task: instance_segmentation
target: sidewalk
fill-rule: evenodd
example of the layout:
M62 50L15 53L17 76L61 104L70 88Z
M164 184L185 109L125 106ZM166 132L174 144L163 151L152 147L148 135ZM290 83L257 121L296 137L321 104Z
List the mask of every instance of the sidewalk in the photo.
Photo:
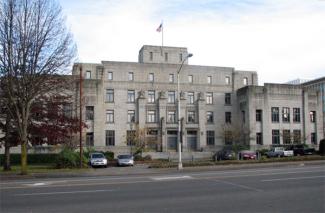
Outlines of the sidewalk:
M80 171L77 170L73 171L51 172L47 173L33 173L23 176L19 174L11 174L0 173L0 180L13 180L24 179L47 178L53 178L76 177L86 177L109 176L130 176L154 174L161 174L184 173L189 172L212 171L218 171L240 169L267 168L271 168L291 166L319 165L325 165L325 160L318 160L316 161L305 161L283 162L261 163L236 164L222 165L205 166L189 167L184 167L183 170L177 170L177 168L148 168L148 165L144 164L138 164L133 167L119 167L97 168L90 168L86 170Z

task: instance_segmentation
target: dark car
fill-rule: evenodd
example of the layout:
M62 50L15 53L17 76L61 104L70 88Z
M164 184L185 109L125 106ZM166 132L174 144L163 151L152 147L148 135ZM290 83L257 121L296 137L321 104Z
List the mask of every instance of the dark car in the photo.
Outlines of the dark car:
M292 150L293 150L295 156L306 155L311 155L315 153L315 149L314 148L310 148L303 146L305 145L299 144L297 145L293 145L288 148Z
M243 150L242 152L241 150L239 154L240 158L240 159L247 160L251 160L249 159L253 160L256 160L257 158L256 152L254 151L247 150Z
M222 160L231 160L235 159L236 156L234 151L230 150L222 150L218 151L214 156L214 159L219 161Z

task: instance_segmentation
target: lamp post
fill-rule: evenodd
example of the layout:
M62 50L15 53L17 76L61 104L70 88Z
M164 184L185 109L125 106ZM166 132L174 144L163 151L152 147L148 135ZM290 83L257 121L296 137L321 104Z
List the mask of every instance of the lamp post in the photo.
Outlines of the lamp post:
M132 118L130 125L130 131L131 129L130 133L129 137L130 135L129 141L131 148L131 155L133 155L133 148L132 150L133 146L134 135L133 132L134 122Z
M178 170L181 170L183 168L182 163L182 153L181 155L182 150L181 149L182 147L180 137L181 139L181 126L180 109L180 88L179 90L180 85L179 78L179 74L181 70L184 63L188 58L193 56L193 54L189 53L182 61L182 62L177 72L177 90L178 108L178 132L177 136L178 150Z

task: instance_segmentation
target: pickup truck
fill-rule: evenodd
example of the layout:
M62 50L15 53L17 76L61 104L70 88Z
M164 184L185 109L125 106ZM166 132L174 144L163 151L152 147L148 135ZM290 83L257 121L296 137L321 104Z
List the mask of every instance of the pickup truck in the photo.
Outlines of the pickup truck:
M283 157L294 156L294 154L293 150L285 150L285 148L283 147L275 147L270 150L271 151L266 152L266 156L269 157Z

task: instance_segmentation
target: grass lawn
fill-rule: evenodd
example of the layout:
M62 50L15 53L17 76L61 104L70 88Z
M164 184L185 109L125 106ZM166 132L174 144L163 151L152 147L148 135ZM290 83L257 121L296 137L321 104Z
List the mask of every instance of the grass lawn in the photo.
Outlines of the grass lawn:
M38 165L28 165L28 173L46 173L65 172L84 172L89 170L89 168L81 168L83 169L77 168L72 168L74 169L69 168L59 169L55 168L55 165L51 164L42 164ZM1 168L0 173L1 174L15 174L20 173L21 169L21 166L19 165L14 165L12 166L11 167L11 171L3 171L3 167Z

